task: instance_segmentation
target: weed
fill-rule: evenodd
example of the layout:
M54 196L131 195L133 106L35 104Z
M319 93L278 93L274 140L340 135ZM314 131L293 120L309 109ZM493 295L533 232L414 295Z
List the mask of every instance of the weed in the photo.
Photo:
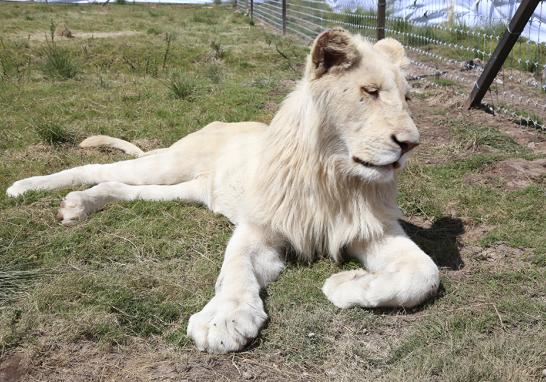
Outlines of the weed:
M52 19L50 22L49 28L50 40L51 44L52 43L54 42L56 27L56 25Z
M75 77L79 73L78 66L73 58L71 52L57 46L53 39L54 33L53 33L51 42L47 42L42 54L45 56L45 62L43 65L43 72L50 77L55 77L65 79L70 79Z
M223 71L221 65L220 65L216 63L212 63L207 66L206 76L214 83L217 84L221 82L223 77Z
M193 100L197 93L199 88L196 80L180 75L173 75L170 79L168 85L170 92L171 96L177 99Z
M220 43L216 41L211 41L210 46L210 47L212 51L212 57L217 60L220 60L224 58L226 54L226 52Z
M161 31L161 30L155 27L151 27L146 30L147 34L158 35L164 32Z
M52 145L57 145L67 143L72 143L75 141L75 137L74 133L64 127L61 123L50 121L43 121L34 126L36 132L40 138L42 142Z
M162 70L165 71L168 58L171 46L172 41L176 38L174 33L166 33L165 36L165 42L166 44L164 53L163 58L162 66Z

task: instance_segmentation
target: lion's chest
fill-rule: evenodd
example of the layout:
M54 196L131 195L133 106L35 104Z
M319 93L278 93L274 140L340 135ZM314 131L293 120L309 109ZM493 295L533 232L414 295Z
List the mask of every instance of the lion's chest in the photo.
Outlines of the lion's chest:
M293 209L287 219L283 222L276 222L273 228L277 227L276 231L282 234L295 250L299 257L309 262L319 257L328 256L336 260L340 260L343 250L354 242L371 240L382 235L387 217L380 211L365 205L358 205L355 201L350 210L346 206L334 208L330 205L321 205L306 206L300 209Z

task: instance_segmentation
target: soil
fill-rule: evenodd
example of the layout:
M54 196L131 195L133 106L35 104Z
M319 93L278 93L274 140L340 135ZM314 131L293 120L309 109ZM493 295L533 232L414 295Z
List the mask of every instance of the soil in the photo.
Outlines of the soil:
M105 349L95 342L85 341L59 347L43 349L43 353L35 350L27 354L23 351L6 356L2 359L0 370L0 382L46 381L51 382L127 381L138 382L151 381L164 382L239 381L243 380L272 381L290 380L295 381L307 381L316 380L316 375L297 371L269 357L261 357L240 353L228 357L210 355L197 352L188 354L157 344L152 339L147 343L137 340L125 345L120 345L113 348Z
M474 185L478 184L492 187L501 188L505 190L512 191L525 188L533 184L539 184L544 183L546 175L546 159L527 160L523 159L509 159L490 165L483 169L477 174L468 174L465 178L465 183Z
M18 354L13 354L4 358L0 364L0 382L15 382L19 381L25 372L24 368L21 364L21 356Z

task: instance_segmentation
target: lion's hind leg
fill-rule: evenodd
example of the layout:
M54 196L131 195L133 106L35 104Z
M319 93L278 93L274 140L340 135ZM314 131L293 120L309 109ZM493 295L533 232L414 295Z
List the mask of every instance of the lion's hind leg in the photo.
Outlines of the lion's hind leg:
M92 185L111 181L134 185L167 184L176 184L192 178L194 170L192 159L180 160L180 153L167 151L152 155L148 155L135 159L127 160L106 164L90 164L72 168L48 175L31 177L17 181L6 190L7 196L16 197L30 190L49 190L80 185Z
M207 178L201 177L189 181L173 185L142 185L138 186L130 185L118 182L105 182L83 191L75 191L68 194L61 204L57 217L65 225L69 225L85 218L91 214L102 209L107 203L118 200L130 201L133 200L150 200L157 201L178 200L202 203L208 205Z
M329 300L335 305L341 308L347 308L352 306L371 307L403 307L410 308L420 304L430 297L435 295L439 286L439 271L432 259L427 255L399 229L392 235L388 235L379 242L367 245L356 245L349 249L352 255L361 261L365 269L352 270L338 273L327 279L323 287L323 291Z

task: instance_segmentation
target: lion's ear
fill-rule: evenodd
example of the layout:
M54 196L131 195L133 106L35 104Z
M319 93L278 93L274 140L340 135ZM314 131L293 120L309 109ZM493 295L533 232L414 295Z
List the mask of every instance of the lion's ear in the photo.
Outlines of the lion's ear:
M386 55L393 63L397 65L402 69L406 69L409 65L410 61L406 54L405 50L402 44L396 40L391 38L385 38L375 43L374 48L380 51Z
M311 72L311 79L317 79L329 72L345 70L357 63L361 58L360 53L357 48L350 33L341 28L333 28L322 33L317 37L312 45L309 66L308 70Z

